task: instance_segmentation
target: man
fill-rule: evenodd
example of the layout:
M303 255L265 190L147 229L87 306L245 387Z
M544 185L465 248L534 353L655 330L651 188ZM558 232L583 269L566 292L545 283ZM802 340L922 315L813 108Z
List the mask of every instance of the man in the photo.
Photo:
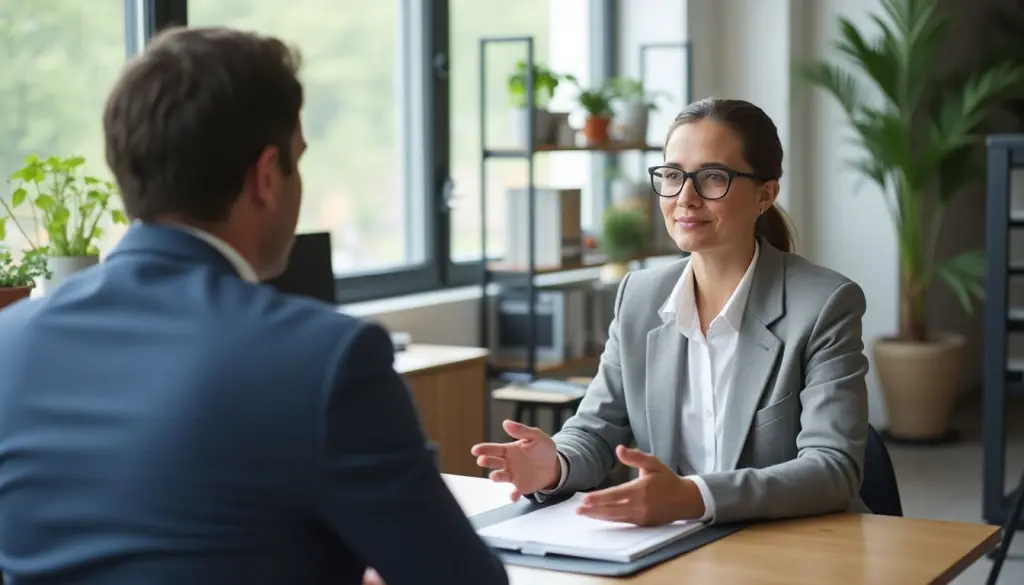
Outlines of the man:
M122 191L125 209L135 222L104 264L65 282L45 298L21 303L0 313L0 567L16 585L327 584L358 583L370 566L390 585L447 583L506 584L504 569L476 534L441 479L407 390L393 368L393 348L385 330L336 313L332 307L276 292L257 281L282 273L294 237L302 190L298 161L306 148L299 119L303 98L296 55L276 39L222 29L181 29L162 34L126 69L111 93L103 116L107 160Z

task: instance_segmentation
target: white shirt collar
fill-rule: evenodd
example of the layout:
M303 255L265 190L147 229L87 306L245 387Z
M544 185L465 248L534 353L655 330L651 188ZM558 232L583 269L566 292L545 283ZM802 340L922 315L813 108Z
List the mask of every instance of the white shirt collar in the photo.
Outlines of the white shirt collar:
M690 339L701 336L700 320L697 309L694 288L693 265L691 260L686 265L680 278L668 298L659 311L659 315L665 323L676 322L681 332ZM759 256L759 242L755 241L755 250L752 260L738 285L721 311L712 322L712 327L719 321L725 321L734 332L739 332L750 291L754 273Z
M259 277L250 263L236 250L229 244L223 240L205 231L192 226L182 225L176 225L176 227L181 229L203 241L222 254L243 279L251 283L259 283Z

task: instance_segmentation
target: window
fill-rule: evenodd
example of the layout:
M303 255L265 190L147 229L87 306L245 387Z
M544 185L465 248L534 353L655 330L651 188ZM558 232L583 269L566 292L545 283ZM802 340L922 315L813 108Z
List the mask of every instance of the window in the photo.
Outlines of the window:
M28 155L86 157L85 172L109 180L110 174L105 162L101 118L105 99L126 58L124 0L91 0L87 2L69 2L62 0L0 0L0 176L5 180L20 167ZM98 243L102 252L108 251L119 239L124 230L100 225L107 230ZM35 243L45 242L44 235L30 215L18 218ZM18 251L27 245L26 238L12 225L8 225L6 243ZM0 195L8 196L8 185L0 180Z
M29 154L84 156L88 174L110 179L103 153L101 114L106 98L125 61L155 31L170 25L227 26L274 35L298 47L303 56L302 78L307 94L302 120L310 148L302 162L306 196L298 230L331 233L339 302L351 302L474 282L480 273L471 266L480 259L479 38L496 35L533 36L536 60L561 73L573 73L586 84L608 72L593 56L608 32L595 24L595 14L608 20L613 0L381 0L374 2L351 0L231 0L95 0L76 2L57 0L0 0L0 176L9 176ZM584 188L584 225L594 223L599 175L592 153L538 154L534 174L537 186L575 186ZM488 55L487 131L492 147L511 143L506 76L523 56L523 45L509 45ZM503 192L526 183L525 162L488 164L488 250L500 255L504 237ZM551 105L562 112L572 108L573 88L563 86ZM108 253L124 232L108 225L99 249ZM454 186L454 211L441 204L449 178ZM7 237L16 248L24 241L10 229Z
M482 170L487 181L487 251L489 257L501 257L506 226L504 196L506 190L526 186L527 166L524 160L491 160L482 168L480 157L480 37L533 37L534 61L562 74L573 74L585 87L593 76L590 70L591 25L590 12L597 3L590 0L519 0L512 2L469 0L450 0L451 108L451 172L456 194L450 229L451 257L454 262L479 260L481 252L481 206L480 187ZM507 79L517 62L526 59L526 43L489 44L486 50L486 132L488 148L508 147L513 144ZM590 227L594 197L590 153L552 153L537 155L534 160L534 184L539 187L582 187L584 227ZM563 82L549 107L553 111L572 111L576 89Z
M417 3L406 0L291 0L284 4L279 0L189 0L187 13L189 26L222 25L274 35L299 48L303 58L301 77L306 91L302 123L309 147L301 162L304 184L304 201L298 231L329 231L332 239L334 270L338 276L387 271L421 265L427 260L424 203L427 198L426 181L416 177L416 159L422 158L421 135L413 109L422 110L422 88L413 88L412 56L424 54L422 46L412 46L410 25Z

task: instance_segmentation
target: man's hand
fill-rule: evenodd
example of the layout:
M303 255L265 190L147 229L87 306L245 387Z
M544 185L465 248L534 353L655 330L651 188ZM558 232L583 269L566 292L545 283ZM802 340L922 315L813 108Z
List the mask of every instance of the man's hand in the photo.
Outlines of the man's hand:
M371 568L367 568L364 573L362 585L386 585L382 578L380 576L375 570Z
M578 510L579 514L598 519L630 523L643 526L666 524L679 520L700 518L705 512L703 499L696 484L690 480L680 477L655 457L637 450L619 446L615 452L622 463L639 470L639 478L620 485L587 494Z

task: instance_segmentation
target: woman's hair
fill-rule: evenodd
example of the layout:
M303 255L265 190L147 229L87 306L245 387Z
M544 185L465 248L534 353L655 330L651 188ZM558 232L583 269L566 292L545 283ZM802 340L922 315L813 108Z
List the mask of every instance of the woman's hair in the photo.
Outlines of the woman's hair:
M668 132L666 142L677 128L685 124L705 119L709 119L727 126L739 136L743 145L743 158L751 166L753 174L765 177L780 178L782 174L783 150L777 129L770 117L759 107L746 101L708 97L692 103L677 115ZM754 230L774 247L786 252L793 252L795 248L795 234L790 218L777 203L767 209L758 219Z

